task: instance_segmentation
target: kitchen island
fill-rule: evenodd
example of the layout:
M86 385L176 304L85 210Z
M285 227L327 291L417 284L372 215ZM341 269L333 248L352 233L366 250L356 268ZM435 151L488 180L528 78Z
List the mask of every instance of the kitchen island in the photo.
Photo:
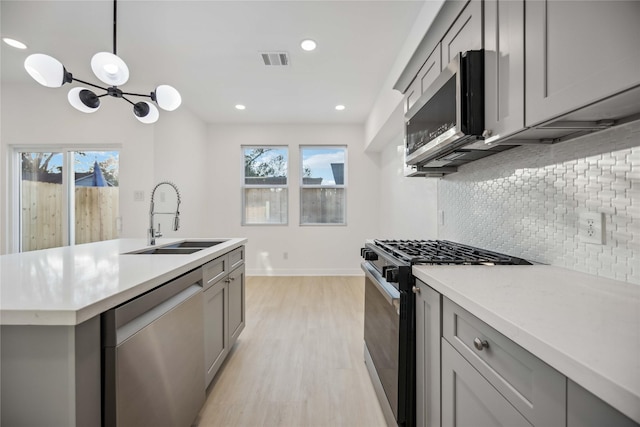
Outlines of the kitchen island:
M222 243L187 254L130 254L147 248L146 239L123 239L0 256L0 319L1 357L0 361L2 425L101 425L101 314L137 297L240 247L248 241L243 238L189 239L190 240L216 240ZM159 239L155 248L180 242L185 239Z

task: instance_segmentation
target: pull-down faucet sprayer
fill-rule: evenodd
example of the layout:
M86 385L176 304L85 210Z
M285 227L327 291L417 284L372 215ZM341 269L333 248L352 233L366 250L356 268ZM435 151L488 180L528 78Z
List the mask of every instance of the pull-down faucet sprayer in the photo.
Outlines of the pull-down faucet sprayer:
M168 181L163 181L156 185L152 191L150 205L150 223L148 231L148 245L155 245L156 241L155 242L156 237L161 237L162 233L160 231L160 225L159 223L157 232L154 227L154 215L174 215L173 230L176 231L179 229L179 206L181 201L180 197L180 193L176 185ZM154 205L155 196L156 190L162 185L169 185L175 190L177 198L177 203L175 212L156 212Z

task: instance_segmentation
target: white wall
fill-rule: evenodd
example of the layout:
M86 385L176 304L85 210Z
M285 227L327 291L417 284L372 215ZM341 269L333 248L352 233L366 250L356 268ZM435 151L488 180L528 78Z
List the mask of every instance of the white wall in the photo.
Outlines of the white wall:
M1 165L0 180L1 202L1 253L7 253L11 225L9 201L9 162L12 145L69 145L98 146L106 144L120 147L120 214L122 218L122 237L144 237L148 226L149 194L158 179L174 179L185 188L185 198L183 230L191 235L198 235L204 228L205 218L202 213L205 202L197 193L202 195L205 169L202 159L206 144L206 125L185 108L172 112L161 112L160 121L153 125L142 124L134 118L131 107L123 101L104 97L99 111L91 114L83 114L72 108L66 99L68 90L45 88L35 83L19 85L3 85L1 101ZM142 190L146 193L144 202L134 202L134 190Z
M365 239L377 237L379 228L378 215L379 179L377 154L371 155L363 153L363 127L355 125L210 125L209 132L208 168L210 186L207 193L209 218L209 235L225 237L242 236L248 237L247 254L247 273L254 275L326 275L361 274L359 248L363 246ZM347 205L347 226L299 226L299 147L301 145L344 145L348 146ZM241 201L242 145L285 145L289 147L289 224L285 226L241 226ZM283 258L286 251L288 259Z
M404 177L404 143L402 134L398 134L385 149L382 153L380 175L380 234L376 237L394 239L437 239L437 198L438 180L433 178L414 177L410 178Z
M208 161L206 154L208 145L208 127L203 121L191 114L189 110L182 107L172 112L161 112L162 116L155 126L154 169L154 185L163 181L173 182L178 188L181 194L180 217L180 227L178 231L172 231L172 216L159 216L155 219L161 220L163 237L200 237L205 236L208 229L209 217L206 210L208 194L211 183L208 178L209 174ZM143 207L148 211L150 192L150 187L145 193L145 202Z

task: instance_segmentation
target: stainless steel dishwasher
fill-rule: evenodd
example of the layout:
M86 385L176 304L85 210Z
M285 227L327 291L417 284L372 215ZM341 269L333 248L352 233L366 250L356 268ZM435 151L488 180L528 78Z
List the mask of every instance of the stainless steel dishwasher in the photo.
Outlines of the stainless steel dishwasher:
M132 427L157 426L186 427L191 426L204 402L205 396L203 325L202 270L199 268L143 295L102 314L103 354L103 408L104 426Z

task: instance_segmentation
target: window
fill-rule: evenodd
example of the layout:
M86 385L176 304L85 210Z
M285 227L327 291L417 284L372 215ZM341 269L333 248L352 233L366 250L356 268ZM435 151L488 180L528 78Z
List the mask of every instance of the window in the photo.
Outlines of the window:
M244 175L243 180L243 214L242 225L259 225L263 224L282 225L288 223L288 147L276 146L243 146Z
M336 225L346 225L346 184L347 170L346 165L347 151L346 147L301 147L301 188L300 199L301 203L300 212L301 217L300 221L301 225L331 224Z
M62 149L53 151L16 149L18 185L16 219L17 223L17 248L20 252L113 239L118 237L117 220L119 213L119 155L118 151L85 151Z

